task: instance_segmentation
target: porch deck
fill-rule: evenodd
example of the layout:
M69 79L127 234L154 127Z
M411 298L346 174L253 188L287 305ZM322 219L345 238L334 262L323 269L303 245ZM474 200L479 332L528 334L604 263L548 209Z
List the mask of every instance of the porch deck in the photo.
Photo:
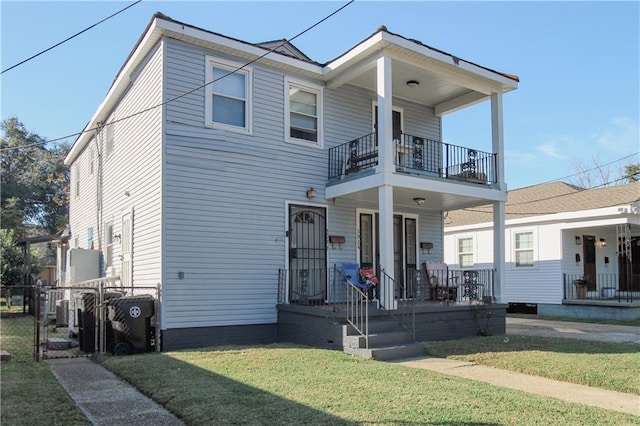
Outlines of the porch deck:
M495 335L504 334L506 330L506 304L488 304L473 302L455 302L419 301L413 302L400 300L398 304L400 310L412 309L415 314L415 340L419 342L454 339L479 335ZM319 305L283 304L277 305L278 315L278 340L285 341L329 349L343 350L343 326L347 324L348 305L344 303ZM369 322L390 319L390 313L373 304L369 304Z

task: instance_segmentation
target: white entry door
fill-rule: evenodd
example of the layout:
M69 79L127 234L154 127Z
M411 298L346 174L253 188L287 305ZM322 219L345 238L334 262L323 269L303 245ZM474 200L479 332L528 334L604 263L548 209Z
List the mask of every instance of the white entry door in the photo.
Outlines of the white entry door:
M121 267L120 278L122 287L132 287L132 247L133 241L132 237L133 225L133 211L130 210L122 215L121 230Z

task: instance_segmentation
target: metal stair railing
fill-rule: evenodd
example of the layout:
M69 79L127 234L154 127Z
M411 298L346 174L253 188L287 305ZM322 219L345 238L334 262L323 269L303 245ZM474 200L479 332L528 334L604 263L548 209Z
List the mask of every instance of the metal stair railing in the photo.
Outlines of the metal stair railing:
M365 348L369 349L369 299L367 294L357 287L344 279L344 273L335 267L334 268L334 276L338 276L338 274L342 273L342 281L346 288L346 298L347 302L346 317L347 322L354 328L358 335L364 338L365 344Z
M416 273L410 274L408 278L411 281L408 286L403 285L389 276L384 269L381 269L381 286L385 286L390 281L393 285L390 287L394 289L394 297L401 295L400 299L405 300L398 300L397 309L390 310L382 304L381 307L386 313L410 333L412 341L415 342L415 315L416 297L409 297L409 289L416 289L419 294L420 287L420 274Z

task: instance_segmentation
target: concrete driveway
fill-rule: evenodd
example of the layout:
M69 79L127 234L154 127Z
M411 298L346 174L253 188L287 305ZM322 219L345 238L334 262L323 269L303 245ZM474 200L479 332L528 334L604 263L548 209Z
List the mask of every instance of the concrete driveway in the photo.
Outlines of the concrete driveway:
M519 318L507 317L506 322L506 330L507 334L570 338L584 340L625 343L631 343L640 344L640 327L591 323L587 323Z

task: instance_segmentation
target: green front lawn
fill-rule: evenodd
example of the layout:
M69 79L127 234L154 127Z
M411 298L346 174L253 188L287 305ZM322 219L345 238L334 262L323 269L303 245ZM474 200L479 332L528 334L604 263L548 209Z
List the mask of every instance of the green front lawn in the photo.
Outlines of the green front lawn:
M381 425L408 424L631 424L638 421L636 417L543 397L399 365L355 358L341 352L286 345L274 345L265 347L236 347L194 350L107 358L102 364L130 382L191 425L234 424L376 424Z
M640 345L586 341L571 339L510 335L504 336L478 337L448 341L429 342L425 344L428 353L436 357L456 359L493 367L574 383L640 395Z

